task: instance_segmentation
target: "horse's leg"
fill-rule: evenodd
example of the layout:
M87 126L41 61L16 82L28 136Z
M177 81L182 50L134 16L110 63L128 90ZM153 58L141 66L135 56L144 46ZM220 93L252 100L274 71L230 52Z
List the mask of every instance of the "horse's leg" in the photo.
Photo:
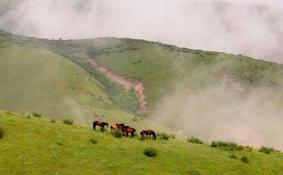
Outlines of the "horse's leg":
M96 128L96 124L94 122L93 124L93 130L97 129Z
M101 126L101 130L103 133L104 130L104 126Z

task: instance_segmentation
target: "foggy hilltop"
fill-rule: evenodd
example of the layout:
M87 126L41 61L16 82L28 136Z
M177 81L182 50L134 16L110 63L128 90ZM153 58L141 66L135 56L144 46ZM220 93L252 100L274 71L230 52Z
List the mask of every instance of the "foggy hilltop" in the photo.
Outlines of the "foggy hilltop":
M282 62L283 28L283 3L279 0L242 0L238 1L228 0L157 0L153 1L149 0L132 0L134 1L124 0L119 1L111 0L83 0L79 1L73 0L6 0L1 1L0 12L0 26L14 33L31 36L45 38L90 38L107 36L136 38L162 42L179 46L197 49L208 50L221 51L230 53L241 54L253 57L278 62Z

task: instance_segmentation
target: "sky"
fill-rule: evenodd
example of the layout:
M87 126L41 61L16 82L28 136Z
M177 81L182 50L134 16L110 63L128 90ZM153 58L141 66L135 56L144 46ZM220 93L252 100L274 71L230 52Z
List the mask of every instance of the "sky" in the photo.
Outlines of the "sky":
M3 0L2 5L2 14L0 11L0 27L14 33L31 36L45 38L62 38L66 39L75 38L89 38L110 36L119 37L135 38L161 42L174 45L196 49L219 51L245 55L260 59L283 63L283 2L279 0L169 0L105 0L101 1L95 0L10 0ZM8 8L4 7L5 3L8 4Z

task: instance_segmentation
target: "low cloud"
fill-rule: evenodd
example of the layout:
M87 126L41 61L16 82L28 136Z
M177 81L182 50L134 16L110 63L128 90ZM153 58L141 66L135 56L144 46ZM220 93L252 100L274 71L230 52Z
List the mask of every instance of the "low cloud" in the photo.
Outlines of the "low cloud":
M84 0L80 1L70 0L13 0L7 3L17 2L11 6L0 16L0 26L15 33L38 37L51 38L88 38L108 36L136 38L163 42L183 47L208 50L222 51L231 53L242 54L258 58L279 62L283 62L282 58L283 52L281 48L283 44L283 6L280 0L271 0L267 1L259 0L242 0L238 1L226 0L157 0L153 1L149 0L119 0L121 1L107 0L102 1L94 0Z

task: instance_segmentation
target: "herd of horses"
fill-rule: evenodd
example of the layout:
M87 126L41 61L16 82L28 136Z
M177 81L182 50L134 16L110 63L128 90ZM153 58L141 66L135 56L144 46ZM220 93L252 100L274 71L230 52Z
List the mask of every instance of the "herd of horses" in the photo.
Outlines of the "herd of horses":
M111 130L112 134L113 133L118 130L120 130L123 134L124 136L128 136L133 137L135 135L136 131L136 129L126 125L122 123L118 124L119 123L116 123L110 126ZM156 134L153 130L149 129L145 129L147 130L143 130L140 132L141 138L142 140L146 138L152 139L156 139ZM100 127L102 132L104 131L104 127L108 127L108 123L107 122L99 121L93 121L93 130L96 130L96 126L98 126Z

